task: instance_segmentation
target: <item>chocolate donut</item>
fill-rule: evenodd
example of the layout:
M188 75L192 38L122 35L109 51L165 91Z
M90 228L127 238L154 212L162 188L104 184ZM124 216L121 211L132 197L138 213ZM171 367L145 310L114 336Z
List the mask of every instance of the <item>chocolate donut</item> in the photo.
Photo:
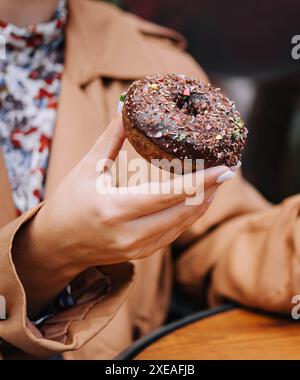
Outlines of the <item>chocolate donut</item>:
M241 158L241 154L246 142L247 131L239 113L236 109L234 102L230 101L219 89L193 78L180 74L147 76L143 79L133 82L126 94L120 97L124 104L122 112L123 123L127 137L137 152L149 161L153 159L164 159L170 160L177 158L181 160L192 159L192 170L196 170L195 159L203 159L205 168L218 165L237 166Z

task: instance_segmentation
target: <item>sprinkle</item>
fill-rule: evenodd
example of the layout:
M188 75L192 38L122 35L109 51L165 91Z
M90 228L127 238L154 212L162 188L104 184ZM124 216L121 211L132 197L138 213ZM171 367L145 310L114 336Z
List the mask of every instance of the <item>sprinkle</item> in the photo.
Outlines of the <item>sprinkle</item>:
M178 136L178 140L181 141L183 141L185 139L186 135L184 133L180 133Z
M187 88L186 87L183 93L184 96L190 96L190 90Z
M162 133L163 132L159 131L152 137L157 138L158 138L162 137Z
M126 93L122 93L120 96L120 101L124 103L126 98L127 93L126 95Z
M240 134L238 132L234 131L233 131L231 135L231 136L234 141L236 141L240 138Z
M155 90L159 87L158 86L157 84L151 84L150 87Z
M244 127L243 126L243 123L240 117L236 117L235 120L235 124L240 128Z
M215 136L215 139L218 140L222 140L223 139L222 135L219 134Z

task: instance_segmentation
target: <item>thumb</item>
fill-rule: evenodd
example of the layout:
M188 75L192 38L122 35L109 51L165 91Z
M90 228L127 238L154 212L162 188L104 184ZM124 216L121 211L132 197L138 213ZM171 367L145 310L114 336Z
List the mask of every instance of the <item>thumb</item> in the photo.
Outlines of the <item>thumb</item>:
M122 123L122 118L121 114L117 114L119 115L115 116L95 143L90 152L94 156L96 161L102 160L104 159L115 160L124 142L125 138L125 134Z

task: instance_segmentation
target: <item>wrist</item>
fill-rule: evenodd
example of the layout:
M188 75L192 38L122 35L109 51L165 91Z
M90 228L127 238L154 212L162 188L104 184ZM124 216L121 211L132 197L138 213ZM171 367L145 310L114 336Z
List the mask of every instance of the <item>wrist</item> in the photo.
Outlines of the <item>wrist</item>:
M16 233L13 243L13 260L19 277L26 292L28 313L30 317L34 317L41 312L45 306L52 302L59 293L80 273L79 269L72 265L64 259L64 255L60 255L59 249L56 246L57 239L51 234L51 226L44 222L43 207L33 218L22 226Z

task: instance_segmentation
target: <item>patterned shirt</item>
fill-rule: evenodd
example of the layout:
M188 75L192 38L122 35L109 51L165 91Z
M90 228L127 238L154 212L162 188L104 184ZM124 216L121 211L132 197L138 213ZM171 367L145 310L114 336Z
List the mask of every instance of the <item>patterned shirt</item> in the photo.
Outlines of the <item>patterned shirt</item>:
M5 162L12 189L14 203L19 214L24 212L35 206L43 199L45 178L48 163L52 137L54 132L60 86L60 81L64 65L64 35L63 31L66 23L67 13L65 0L60 0L52 19L48 22L24 28L0 21L0 35L4 36L6 43L6 58L0 61L0 144L2 148Z

